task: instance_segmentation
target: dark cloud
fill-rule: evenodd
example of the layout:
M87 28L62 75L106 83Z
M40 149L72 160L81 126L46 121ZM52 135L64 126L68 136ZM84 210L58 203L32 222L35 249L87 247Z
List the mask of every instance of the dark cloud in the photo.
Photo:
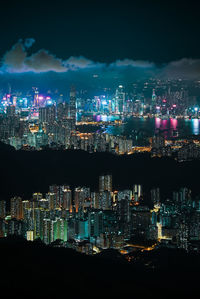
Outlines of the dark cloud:
M41 50L27 58L26 59L24 62L28 71L36 72L36 73L53 71L56 72L64 72L67 70L66 67L64 67L62 60L57 58L49 53L45 50Z
M200 59L195 59L183 58L183 59L175 61L173 61L164 66L161 71L161 75L165 77L177 79L177 78L192 79L200 79Z
M2 65L1 70L5 72L15 72L13 73L23 72L24 70L24 62L26 58L26 52L24 46L20 40L19 42L14 45L11 49L11 50L7 52L4 56L2 61Z
M200 59L192 59L184 58L158 67L152 62L148 61L127 59L119 60L109 64L103 63L95 62L82 56L76 57L72 56L65 60L58 58L54 55L43 49L35 53L29 54L31 48L35 41L33 38L28 38L24 40L20 40L6 53L2 59L2 64L0 70L0 74L17 74L21 73L24 74L31 72L36 74L52 72L57 73L62 73L75 72L77 76L78 72L80 72L86 76L86 71L89 77L96 73L99 75L96 77L107 80L109 78L120 78L125 79L128 81L137 76L140 78L155 76L163 78L170 78L199 79L200 75Z
M145 68L143 69L147 68L147 69L151 68L155 68L155 64L151 62L139 60L123 59L125 60L118 60L115 62L111 64L111 66L116 67L128 67L141 68Z
M64 64L67 68L69 70L73 70L75 71L80 69L95 68L99 66L100 67L104 65L100 63L96 63L91 60L88 59L82 56L78 57L74 57L72 56L64 62Z
M14 73L23 73L30 72L39 73L52 71L57 72L64 72L68 70L64 65L62 60L56 57L45 50L41 50L29 56L26 49L31 47L34 42L34 39L26 39L24 42L20 40L3 56L2 63L1 72Z

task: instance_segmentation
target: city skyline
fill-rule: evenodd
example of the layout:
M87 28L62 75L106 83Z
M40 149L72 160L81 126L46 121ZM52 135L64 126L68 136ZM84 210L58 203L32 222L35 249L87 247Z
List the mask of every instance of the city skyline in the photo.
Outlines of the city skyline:
M1 2L0 32L1 43L0 54L0 233L1 288L9 298L38 298L39 294L44 298L70 297L109 298L141 296L157 298L166 294L169 299L172 294L178 299L182 293L190 298L198 291L198 276L200 265L200 196L199 183L200 155L200 41L199 37L200 21L199 15L200 5L198 1L122 0L82 0L66 1L13 0Z

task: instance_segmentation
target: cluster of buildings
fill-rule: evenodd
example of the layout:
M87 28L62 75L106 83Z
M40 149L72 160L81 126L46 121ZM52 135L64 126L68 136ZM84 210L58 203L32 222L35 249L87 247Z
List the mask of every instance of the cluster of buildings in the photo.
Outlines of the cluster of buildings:
M117 249L122 253L129 253L137 248L137 241L154 241L153 247L141 247L145 250L149 250L155 248L155 246L164 246L178 248L183 248L188 251L191 250L200 250L199 246L200 240L200 197L193 199L189 189L183 188L173 193L172 198L161 202L160 192L159 188L155 188L150 191L150 195L151 199L148 205L143 203L145 195L141 185L134 185L132 189L117 191L112 190L112 175L103 175L99 177L99 191L91 191L89 187L76 187L72 190L69 186L65 185L60 186L56 185L49 186L49 191L44 196L40 193L33 193L31 200L24 200L20 197L12 197L8 206L5 201L0 200L0 237L12 235L20 235L30 241L40 238L45 244L68 247L87 254L94 254L104 249L109 248Z
M180 162L189 161L196 159L200 159L200 142L197 138L197 140L178 139L173 141L167 140L162 136L160 135L156 135L150 138L150 142L151 154L152 157L169 157L173 156L176 160Z
M108 151L121 154L132 152L132 140L122 136L113 136L102 132L90 133L81 133L76 130L77 110L77 104L76 93L73 88L70 93L70 99L69 103L65 102L60 102L56 104L54 102L50 97L46 97L40 96L36 90L34 97L32 109L30 109L29 114L25 113L26 107L19 110L19 106L13 104L13 98L9 97L12 101L12 105L6 105L6 112L0 116L0 140L13 146L17 149L34 149L38 150L46 146L51 148L76 149L86 150L90 152L101 151Z
M45 96L39 93L38 89L34 88L32 93L24 97L12 94L11 93L4 95L0 101L0 140L15 147L16 149L39 150L45 147L68 149L79 149L91 152L110 152L118 154L130 154L138 152L151 152L152 156L175 156L180 161L184 161L200 157L199 143L181 141L175 138L173 144L162 135L158 133L150 139L149 145L143 146L136 146L133 136L113 135L105 130L104 120L98 126L100 129L95 132L88 130L84 133L78 130L77 124L83 123L90 124L99 124L98 115L100 114L118 117L114 124L119 125L125 117L134 116L162 117L169 116L176 116L199 117L199 110L196 99L190 98L187 91L189 87L182 81L165 82L154 80L146 82L134 84L132 90L128 93L122 85L118 86L114 93L110 95L95 96L91 98L82 97L78 96L74 88L71 88L68 102L64 99L63 95L58 95L54 98L48 94ZM83 122L77 122L78 118L87 120ZM177 134L177 130L173 129L173 134ZM96 116L97 122L93 121Z
M125 90L124 86L120 85L111 93L106 92L102 95L96 96L92 98L77 98L77 112L83 115L87 113L89 115L97 114L118 115L121 117L131 116L140 116L157 117L172 118L176 116L181 117L190 117L199 118L199 112L198 97L192 95L191 90L199 90L199 82L188 82L185 80L160 80L152 78L146 81L139 81L135 82Z

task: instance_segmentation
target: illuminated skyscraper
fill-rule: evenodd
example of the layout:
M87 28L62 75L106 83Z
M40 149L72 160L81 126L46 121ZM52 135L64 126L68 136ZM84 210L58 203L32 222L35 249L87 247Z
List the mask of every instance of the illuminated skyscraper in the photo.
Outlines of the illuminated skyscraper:
M72 87L70 93L70 116L74 123L74 127L76 124L76 92L74 87Z
M25 210L30 208L30 201L26 200L24 200L23 202L22 200L23 214L23 219L25 215Z
M155 104L156 100L157 97L155 93L155 89L153 89L152 94L152 104Z
M112 203L111 192L107 191L104 191L100 193L100 197L101 209L104 210L111 210L112 208Z
M122 85L118 85L120 86L116 89L115 100L115 112L119 114L122 114L124 112L125 102L125 93Z
M108 191L112 192L112 175L102 175L104 176L100 176L99 179L99 192Z
M76 189L75 187L74 194L74 202L76 213L81 207L82 209L86 206L85 205L86 198L87 200L90 196L90 189L86 187L77 187Z
M64 187L61 201L61 206L62 208L71 212L72 212L72 194L71 190L69 186L62 186Z
M142 186L140 185L134 185L133 188L133 197L135 202L138 202L139 200L142 196Z
M57 220L53 221L53 228L52 230L53 236L51 241L54 241L58 239L65 241L67 241L67 220L63 219L55 219Z
M92 208L96 209L100 209L100 208L99 193L95 192L91 192L91 204Z
M1 219L5 218L6 214L6 201L2 200L1 202L0 200L0 218L3 218Z
M155 109L156 103L156 101L157 97L155 93L155 89L153 89L152 94L151 110L153 112L155 112L156 108Z
M48 199L49 206L49 210L53 210L57 208L58 207L56 193L55 193L51 191L47 193L46 196L47 201Z
M15 218L15 219L19 220L23 219L23 210L22 199L19 197L13 197L15 198L11 198L11 218Z
M50 244L52 238L51 237L51 230L52 232L51 226L53 225L51 220L49 219L43 219L42 228L43 228L42 231L42 238L45 244Z

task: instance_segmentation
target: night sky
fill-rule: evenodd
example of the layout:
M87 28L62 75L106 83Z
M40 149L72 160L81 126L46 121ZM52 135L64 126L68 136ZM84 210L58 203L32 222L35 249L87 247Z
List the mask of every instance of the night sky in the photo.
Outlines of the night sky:
M52 3L46 0L38 1L19 1L6 1L1 1L0 33L1 41L0 54L1 58L20 38L34 38L36 41L30 51L36 52L42 48L46 49L61 59L65 59L71 56L83 56L94 61L110 63L118 59L148 60L159 64L184 58L200 58L200 40L199 36L200 22L199 14L200 4L196 1L156 1L151 0L147 1L139 0L141 1L111 1L90 1L86 0L76 1L63 1L57 0Z

